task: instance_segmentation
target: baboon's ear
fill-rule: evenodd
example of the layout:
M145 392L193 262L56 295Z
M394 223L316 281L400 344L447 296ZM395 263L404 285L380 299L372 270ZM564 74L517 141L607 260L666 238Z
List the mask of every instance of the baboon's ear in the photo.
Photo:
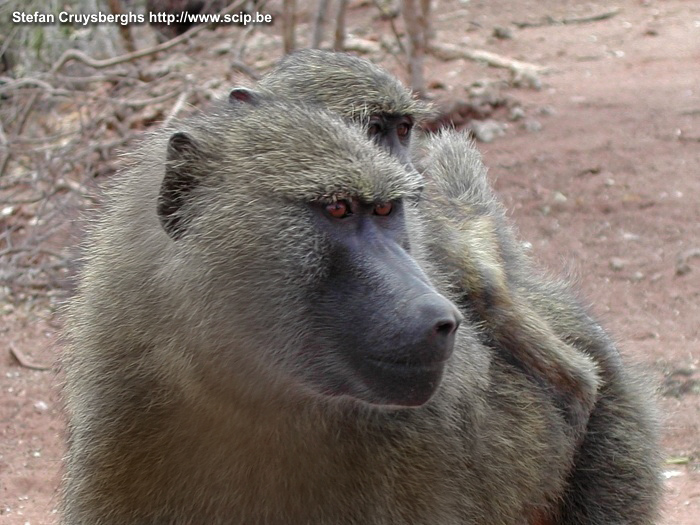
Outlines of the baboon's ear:
M257 105L258 101L258 94L252 90L242 87L238 87L231 90L229 94L229 103L234 104L241 103L245 103L253 105Z
M161 186L158 200L157 211L161 224L166 232L174 239L178 239L184 232L186 228L185 219L180 212L191 192L198 183L198 176L193 171L197 169L194 165L200 156L200 151L196 142L189 134L182 132L176 132L170 138L168 144L167 151L165 175Z

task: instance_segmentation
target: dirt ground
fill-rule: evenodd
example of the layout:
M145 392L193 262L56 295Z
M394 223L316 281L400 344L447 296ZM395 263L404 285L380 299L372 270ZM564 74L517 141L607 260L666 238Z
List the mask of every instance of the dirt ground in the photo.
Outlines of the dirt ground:
M626 360L643 368L658 387L666 486L663 525L700 524L700 3L694 0L621 0L615 4L622 11L601 21L519 27L513 23L583 17L612 10L611 4L554 0L517 2L497 1L440 1L435 8L434 26L437 41L460 44L551 67L553 71L541 77L541 88L504 86L500 92L510 107L493 114L505 134L480 145L495 185L535 258L554 273L572 274L585 297L616 339ZM40 304L0 305L0 524L56 524L64 428L55 373L21 367L8 350L13 347L37 364L52 364L60 350L56 341L60 319L50 316ZM443 62L429 56L426 65L431 94L441 99L467 99L467 86L480 79L507 79L509 73L465 60ZM377 34L390 34L388 22L376 19L372 4L353 2L347 27L371 27ZM382 65L401 75L397 63L388 57ZM217 29L218 39L236 28ZM496 26L505 38L494 37Z

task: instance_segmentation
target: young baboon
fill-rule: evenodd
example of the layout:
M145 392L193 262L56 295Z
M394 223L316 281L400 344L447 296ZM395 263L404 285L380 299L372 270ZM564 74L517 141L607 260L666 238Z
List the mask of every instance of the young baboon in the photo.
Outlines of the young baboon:
M364 126L371 137L403 162L409 162L409 147L413 128L432 113L429 104L414 97L396 78L369 61L349 54L311 49L304 49L285 56L278 65L258 82L257 89L264 93L310 104L318 105Z
M441 208L432 203L459 198L449 177L456 173L465 150L453 156L437 142L426 155L430 181L368 142L362 131L319 109L261 97L256 104L229 104L150 136L106 195L104 211L89 233L78 292L68 307L65 396L69 420L63 523L70 524L455 524L531 525L546 523L653 523L654 469L645 454L654 455L644 412L621 373L607 374L588 426L596 424L581 448L551 386L522 371L499 339L484 341L484 321L473 318L453 269L436 256L435 234L459 246L462 241L448 219L440 230ZM427 183L428 205L419 210L420 187ZM444 179L434 164L442 158L446 169ZM612 505L617 497L629 506Z

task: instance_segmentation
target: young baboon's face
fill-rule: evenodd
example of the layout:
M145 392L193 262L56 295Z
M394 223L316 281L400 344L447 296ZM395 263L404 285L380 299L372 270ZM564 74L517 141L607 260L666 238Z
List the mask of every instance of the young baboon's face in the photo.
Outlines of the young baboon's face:
M413 125L413 119L407 115L394 115L379 113L371 116L367 125L367 131L369 136L378 144L384 148L393 156L397 158L403 163L409 163L409 150Z

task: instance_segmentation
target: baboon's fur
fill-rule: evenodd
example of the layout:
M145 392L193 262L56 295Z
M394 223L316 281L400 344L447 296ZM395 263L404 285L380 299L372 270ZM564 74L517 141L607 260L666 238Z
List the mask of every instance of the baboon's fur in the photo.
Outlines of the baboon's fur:
M451 282L463 308L470 312L473 322L483 325L482 340L495 347L532 378L552 387L551 394L567 417L572 437L580 442L588 431L580 456L595 454L601 463L621 452L615 446L603 454L592 435L606 436L628 426L642 425L641 438L636 431L621 442L620 449L631 447L630 455L647 474L636 477L625 496L615 500L618 490L608 490L625 471L613 469L608 484L599 480L608 493L605 498L594 489L592 508L602 508L600 522L615 521L617 514L648 516L652 514L658 493L653 432L648 410L643 404L653 404L649 394L629 386L615 345L564 283L539 277L522 252L488 184L478 152L458 134L447 133L439 139L421 138L430 144L414 153L414 161L421 165L423 173L430 181L421 204L429 231L427 246L451 275ZM314 51L305 51L287 58L263 80L262 84L279 95L318 104L361 123L352 110L359 105L368 108L395 107L394 111L421 121L428 112L430 106L411 107L411 93L397 81L366 60L342 54ZM616 398L630 410L615 410L616 424L602 432L600 412ZM637 497L647 505L647 511L628 503ZM594 402L600 405L591 413Z
M530 310L513 310L560 336L570 325L585 332L589 317L571 302L570 311L555 311L570 302L565 288L534 279L504 232L502 255L484 254L485 282L464 286L465 272L450 259L454 250L473 248L489 232L468 222L488 215L500 236L502 216L493 203L478 156L457 136L442 136L429 145L425 165L427 180L370 144L359 128L349 126L318 109L263 99L257 105L227 106L182 122L147 139L107 194L103 215L93 226L85 246L86 260L78 290L68 309L65 394L69 423L63 522L69 524L243 523L248 524L533 524L544 518L567 524L653 523L657 483L652 432L642 401L607 347L589 351L600 372L600 387L582 447L551 384L541 381L512 356L514 342L490 333L503 325L474 316L468 291L512 289ZM368 202L404 199L405 227L410 254L440 292L460 305L465 316L441 385L429 403L414 409L389 409L317 393L305 372L309 359L304 341L330 341L307 318L308 304L328 271L328 245L309 216L308 203L340 194ZM156 211L165 169L183 169L198 181L177 219L186 233L175 239L164 231ZM198 149L166 167L169 138L177 131L193 136ZM591 372L588 357L573 340L559 358L565 371L568 358L583 360L583 368ZM427 184L425 203L416 204L420 185ZM395 305L368 305L367 315ZM494 268L504 281L490 279Z
M292 100L318 105L359 123L364 123L372 115L378 114L411 116L415 122L419 123L432 113L431 107L426 102L415 99L408 90L397 79L366 59L362 59L346 53L337 53L313 49L305 49L293 53L283 58L277 66L263 77L256 86L259 90Z
M516 293L510 285L506 259L518 268L520 255L506 234L501 214L485 213L467 222L460 222L461 215L473 212L464 198L456 197L452 210L458 217L434 213L434 221L455 236L437 252L444 256L446 265L458 273L456 285L469 300L476 320L484 321L487 330L517 361L537 378L550 384L570 422L572 434L581 437L597 394L598 380L595 363L584 353L579 352L559 334L555 334L540 314L536 315L525 298ZM401 114L419 122L430 112L429 105L413 99L409 90L396 79L369 61L347 54L316 50L303 50L287 56L259 82L258 89L263 93L320 106L362 125L370 114ZM473 200L473 204L490 210L493 199L485 179L471 182L485 187L464 186L462 192L476 192L483 201ZM462 163L468 162L477 153L472 148L466 158L436 155L454 169L463 171ZM429 179L431 169L423 170ZM418 151L415 155L419 163L421 155ZM507 254L500 253L507 249L511 251Z
M599 377L598 392L589 418L579 419L573 427L580 444L563 503L549 514L549 523L578 524L652 524L657 516L661 490L654 398L643 382L623 366L614 343L564 282L545 277L533 268L508 224L502 207L491 190L479 152L462 133L443 132L428 139L418 156L420 168L430 179L420 204L425 219L427 247L443 271L448 272L459 304L473 321L483 323L480 340L497 351L502 358L529 374L534 370L540 378L554 379L553 398L561 394L561 381L568 371L579 372L586 369L586 359L595 362ZM570 411L569 400L564 400L564 410ZM562 374L547 369L558 367Z
M422 204L430 234L426 245L441 262L443 269L451 272L451 281L463 307L470 312L473 322L483 325L482 340L503 352L503 357L515 363L533 378L553 387L551 393L567 416L573 438L580 442L588 430L580 455L591 461L590 453L598 458L594 463L608 460L630 447L628 455L635 467L611 471L607 480L597 479L599 490L593 488L590 505L582 496L578 501L592 515L601 508L599 522L625 521L621 516L653 516L659 490L652 424L645 403L651 403L649 396L628 384L615 345L563 282L539 278L523 254L489 186L477 151L458 134L448 133L438 139L428 140L429 145L415 155L426 177L430 179ZM399 83L367 61L346 55L307 51L288 58L261 82L277 94L318 104L361 123L362 119L352 112L358 104L376 113L387 107L420 121L427 113L428 105L418 107L418 115L412 115L411 93ZM630 437L603 453L592 435L607 436L629 426L640 426L640 430L628 432ZM616 398L630 410L615 410L616 423L603 431L601 422ZM628 489L610 489L623 481ZM637 481L629 484L624 471ZM630 499L644 503L631 506ZM332 67L324 68L327 61L333 61ZM591 415L593 402L599 405ZM616 498L621 491L626 497Z

